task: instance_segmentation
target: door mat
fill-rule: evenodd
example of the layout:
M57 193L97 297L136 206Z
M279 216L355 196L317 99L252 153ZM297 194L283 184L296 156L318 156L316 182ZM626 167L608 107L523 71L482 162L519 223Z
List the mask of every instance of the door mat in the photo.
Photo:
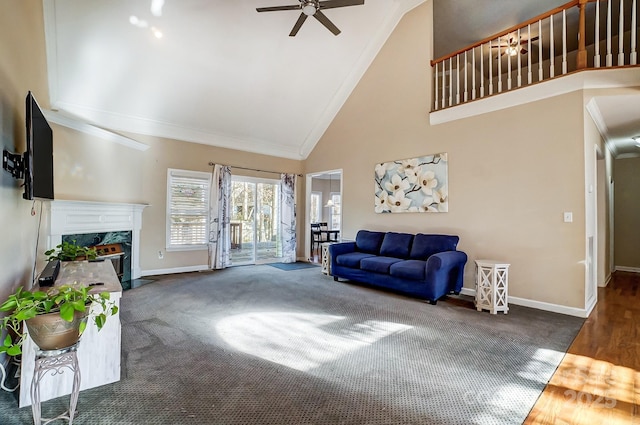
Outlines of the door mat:
M286 271L296 270L317 267L321 265L312 263L305 262L297 262L293 263L271 263L267 265Z

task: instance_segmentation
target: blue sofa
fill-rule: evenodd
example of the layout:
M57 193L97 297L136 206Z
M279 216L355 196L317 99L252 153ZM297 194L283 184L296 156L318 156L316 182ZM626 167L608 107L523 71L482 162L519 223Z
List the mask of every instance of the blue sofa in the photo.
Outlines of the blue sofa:
M462 289L464 268L468 257L465 253L456 249L459 240L458 236L427 234L414 234L360 230L357 234L355 242L345 242L329 245L331 273L336 281L341 278L380 287L388 288L428 300L435 305L437 300L450 293L458 294Z

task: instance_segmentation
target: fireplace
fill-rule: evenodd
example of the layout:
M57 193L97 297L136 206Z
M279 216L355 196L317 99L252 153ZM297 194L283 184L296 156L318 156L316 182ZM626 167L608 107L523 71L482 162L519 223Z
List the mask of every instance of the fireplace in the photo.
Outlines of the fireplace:
M140 278L141 272L139 261L140 239L140 232L142 225L142 211L148 205L142 204L130 204L77 201L56 200L50 202L48 247L52 248L64 241L76 240L77 245L91 246L112 244L120 244L123 250L122 261L122 281Z

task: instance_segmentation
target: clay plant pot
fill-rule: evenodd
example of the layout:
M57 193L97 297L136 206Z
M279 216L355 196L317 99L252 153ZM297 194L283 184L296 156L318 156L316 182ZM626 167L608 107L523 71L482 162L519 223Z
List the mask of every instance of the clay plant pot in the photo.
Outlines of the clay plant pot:
M73 345L79 341L81 335L79 329L82 322L87 320L89 309L84 312L75 311L73 321L69 322L63 320L58 312L44 314L38 315L25 321L29 334L37 346L43 351L64 349Z

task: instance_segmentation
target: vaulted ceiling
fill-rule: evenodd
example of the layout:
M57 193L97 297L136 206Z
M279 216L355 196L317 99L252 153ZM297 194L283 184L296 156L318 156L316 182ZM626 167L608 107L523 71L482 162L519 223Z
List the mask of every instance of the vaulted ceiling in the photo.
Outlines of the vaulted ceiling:
M45 22L51 104L61 117L70 117L113 131L152 135L296 159L305 159L322 135L403 15L426 0L366 0L363 5L327 9L323 12L342 32L336 37L317 20L308 18L295 37L288 36L300 14L298 10L258 13L255 8L298 4L298 0L106 0L96 2L81 0L52 0L45 2ZM434 0L434 47L436 56L448 53L562 4L565 0L538 0L534 2L516 2L512 0ZM613 101L607 99L602 108L602 116L607 117Z

